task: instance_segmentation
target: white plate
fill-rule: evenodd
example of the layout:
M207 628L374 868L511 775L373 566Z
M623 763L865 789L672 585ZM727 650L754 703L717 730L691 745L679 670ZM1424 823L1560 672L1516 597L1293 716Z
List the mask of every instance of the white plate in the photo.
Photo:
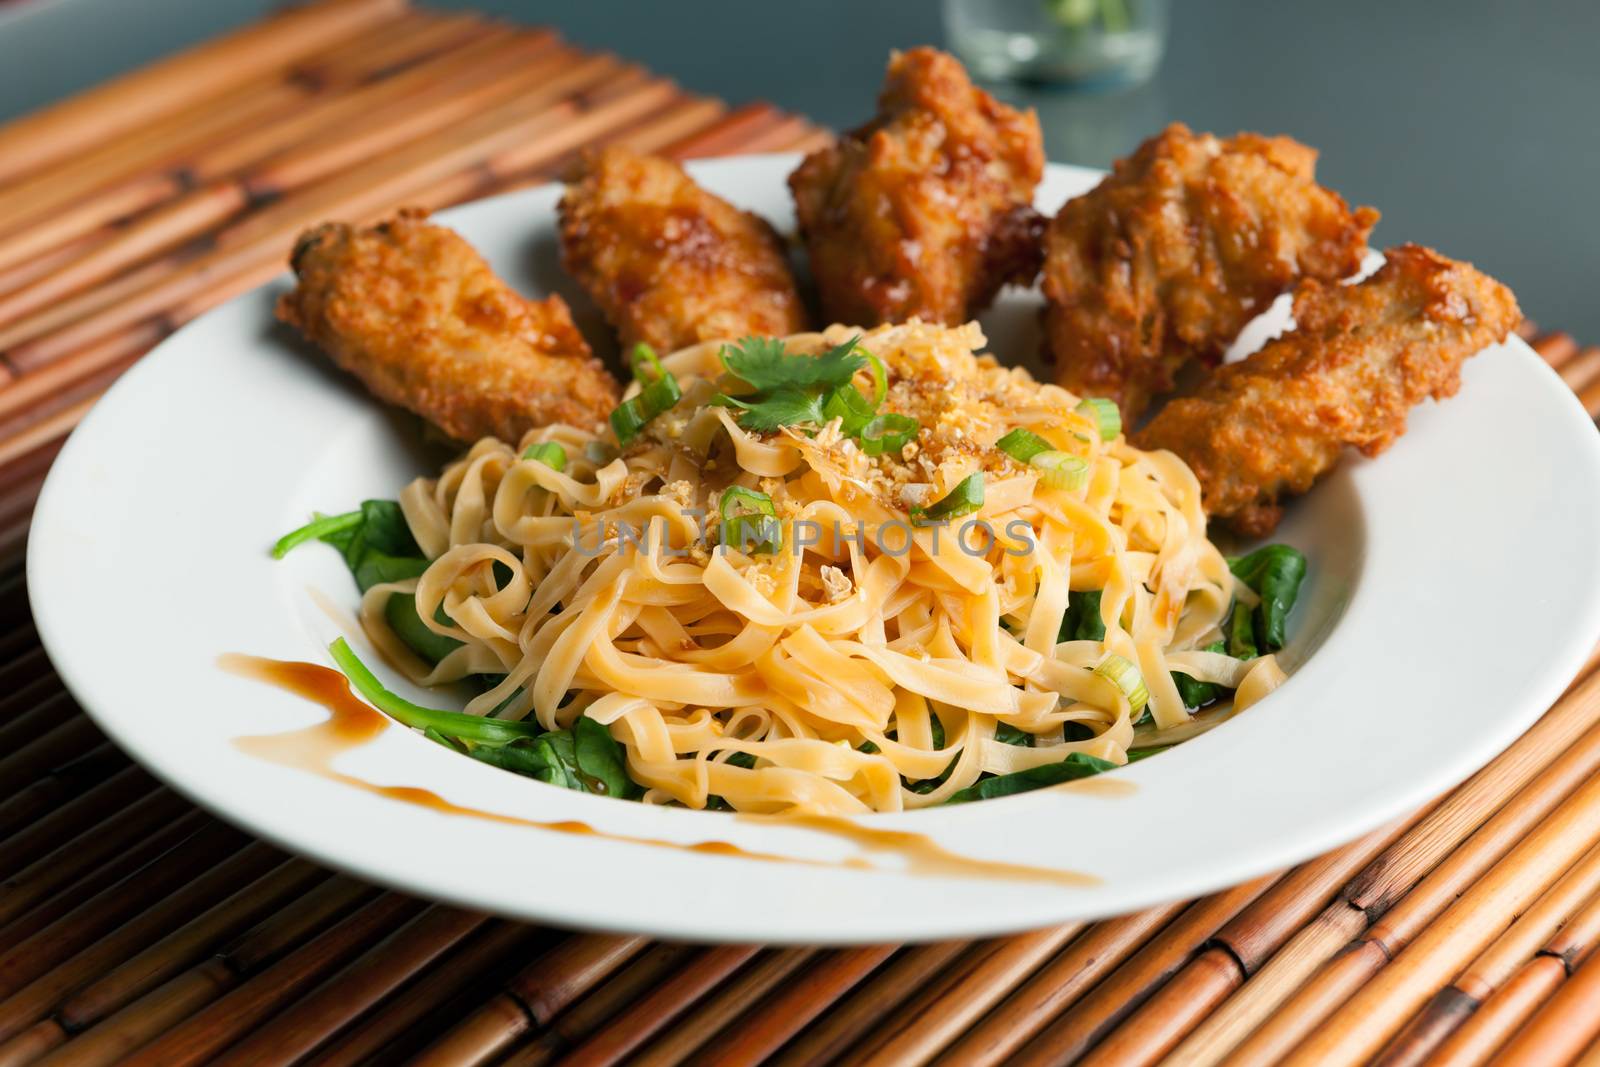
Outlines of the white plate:
M297 853L400 889L524 919L700 940L863 942L986 935L1117 913L1213 890L1320 853L1421 804L1495 756L1558 695L1600 633L1600 435L1555 374L1514 339L1470 361L1459 397L1415 411L1409 433L1375 463L1348 458L1337 474L1292 508L1278 538L1304 549L1312 566L1286 654L1292 677L1266 702L1191 743L1113 774L1137 787L1126 797L1050 791L865 821L920 831L969 856L1085 871L1100 880L1092 887L903 874L893 854L867 855L878 870L775 864L588 838L434 812L250 757L231 744L236 737L294 729L320 720L321 708L219 670L218 655L233 652L326 662L325 644L341 631L311 592L353 607L357 593L335 552L311 546L275 563L269 543L315 510L341 511L365 497L391 497L424 463L401 424L272 325L277 283L208 313L131 369L74 433L51 472L34 518L28 565L37 628L63 680L106 733L152 771L204 807ZM395 726L340 761L340 770L374 783L425 786L462 805L543 820L580 819L606 832L685 843L717 839L758 851L829 860L857 855L857 846L826 833L581 795L480 765ZM573 291L556 266L552 210L560 189L548 186L473 204L445 216L524 292ZM785 177L795 159L772 156L699 163L693 171L712 190L792 227ZM1012 294L986 321L1004 359L1033 350L1033 294ZM1091 171L1052 165L1038 197L1047 211L1098 179Z

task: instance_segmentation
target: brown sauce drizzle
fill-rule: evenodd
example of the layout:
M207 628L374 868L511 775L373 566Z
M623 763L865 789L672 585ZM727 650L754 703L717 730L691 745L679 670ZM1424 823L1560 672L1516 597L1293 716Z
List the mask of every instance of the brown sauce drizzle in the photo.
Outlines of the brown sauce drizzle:
M885 870L858 856L836 861L810 860L772 853L754 852L728 842L714 840L685 844L665 840L609 833L577 820L541 821L463 806L423 787L378 785L334 769L336 756L370 742L391 725L391 719L355 695L343 673L315 664L231 654L221 657L218 665L232 673L288 691L328 710L330 718L306 728L282 733L239 737L233 742L240 751L273 763L314 774L366 792L447 814L574 835L593 836L633 844L752 860L860 870ZM867 827L845 817L821 815L742 816L741 820L793 826L823 832L852 843L869 852L898 857L905 872L941 876L1047 882L1078 887L1098 885L1094 876L1051 868L983 860L953 853L921 833Z

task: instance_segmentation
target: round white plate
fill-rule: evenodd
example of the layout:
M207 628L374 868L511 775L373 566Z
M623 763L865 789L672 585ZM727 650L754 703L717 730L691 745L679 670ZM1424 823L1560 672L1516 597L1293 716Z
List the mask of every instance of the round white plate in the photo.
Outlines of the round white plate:
M34 518L27 565L38 630L63 680L104 731L149 769L202 806L297 853L405 891L530 920L690 939L783 942L867 942L986 935L1117 913L1213 890L1318 854L1417 806L1491 759L1549 706L1600 635L1600 437L1569 391L1525 345L1513 340L1470 360L1459 397L1416 410L1407 435L1376 462L1353 458L1292 509L1277 538L1302 548L1312 564L1285 658L1292 676L1270 699L1205 736L1113 774L1137 787L1125 797L1054 791L865 820L919 831L968 856L1083 871L1100 879L1093 887L905 874L892 854L867 854L875 870L768 863L574 836L427 810L242 754L234 738L301 728L324 717L321 708L218 669L218 656L232 652L327 663L325 645L343 629L319 601L354 607L357 592L335 551L312 545L274 563L268 546L315 510L342 511L365 497L388 497L433 462L420 454L410 428L297 344L271 317L280 282L226 304L177 334L126 374L73 434L51 472ZM339 760L339 769L369 782L426 787L461 805L542 820L578 819L606 832L678 842L727 841L748 849L831 861L859 855L858 846L826 833L685 810L656 808L558 789L463 758L397 726ZM473 204L444 216L523 292L563 291L594 338L599 322L556 266L553 210L560 188L544 187ZM774 155L699 163L693 171L711 190L793 228L785 177L796 159ZM984 320L1002 360L1034 352L1036 293L1012 293ZM1096 182L1096 172L1052 165L1038 196L1045 211Z

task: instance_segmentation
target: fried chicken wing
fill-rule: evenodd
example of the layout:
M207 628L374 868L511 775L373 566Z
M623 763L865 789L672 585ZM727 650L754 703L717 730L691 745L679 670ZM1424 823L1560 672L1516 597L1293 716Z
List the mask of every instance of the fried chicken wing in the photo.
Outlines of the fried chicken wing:
M1153 395L1171 390L1177 368L1192 358L1214 365L1243 327L1300 277L1335 281L1357 271L1378 212L1366 207L1351 211L1342 198L1314 182L1316 151L1291 139L1243 133L1224 141L1176 123L1143 144L1092 191L1066 203L1047 229L1045 272L1045 331L1061 384L1077 394L1114 398L1130 423L1137 418Z
M301 331L381 399L416 412L452 437L465 442L492 435L515 444L529 428L557 421L587 427L603 421L618 400L619 386L591 353L559 295L533 302L510 290L466 241L449 229L428 223L422 211L403 211L393 219L366 230L332 222L305 232L296 244L291 260L299 285L279 300L277 316Z
M1043 221L1030 205L1045 162L1039 123L1033 111L1017 112L974 86L956 58L928 47L892 55L875 119L807 157L789 180L825 316L831 321L866 327L914 318L953 325L964 322L990 303L1004 282L1031 283L1038 271Z
M586 156L580 177L568 187L559 207L563 264L601 308L627 347L642 341L665 353L700 341L795 333L805 329L805 313L780 239L769 223L701 189L675 162L614 147Z
M1368 456L1377 455L1405 432L1408 410L1425 398L1443 399L1457 392L1462 361L1506 337L1522 318L1511 290L1472 267L1413 244L1387 251L1385 265L1367 280L1352 285L1306 280L1297 289L1294 302L1295 327L1246 359L1219 369L1195 396L1172 400L1134 439L1142 449L1169 449L1185 460L1200 480L1206 512L1255 537L1270 533L1280 516L1279 494L1304 492L1336 463L1344 446L1355 446Z

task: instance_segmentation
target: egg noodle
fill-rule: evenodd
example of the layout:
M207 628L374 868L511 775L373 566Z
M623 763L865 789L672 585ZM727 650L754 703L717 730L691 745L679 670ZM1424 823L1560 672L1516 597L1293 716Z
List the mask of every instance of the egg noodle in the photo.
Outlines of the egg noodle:
M1217 640L1233 603L1257 602L1207 536L1198 481L1176 456L1103 439L1071 393L974 353L986 343L976 323L952 329L914 322L865 332L858 344L887 367L885 410L916 416L922 429L902 452L870 455L838 423L757 433L740 428L737 410L709 402L730 386L716 344L700 344L662 358L684 395L620 451L611 433L545 426L515 444L484 438L436 479L417 479L400 494L402 514L430 563L420 578L372 585L361 602L362 626L387 659L421 685L504 675L465 709L562 729L585 715L610 728L646 801L704 807L716 796L737 811L851 813L938 805L987 774L1004 774L1060 762L1075 752L1122 764L1146 707L1156 731L1192 723L1170 671L1235 689L1235 708L1249 706L1284 678L1272 655L1247 660L1203 649ZM717 504L731 485L768 498L783 540L760 551L733 543ZM994 444L1017 427L1086 462L1088 476L1062 488ZM433 667L420 660L386 622L386 600L410 591L428 628L462 643ZM1059 640L1070 591L1099 590L1104 640ZM981 473L982 507L949 523L921 524L912 516ZM838 328L785 338L788 351L816 355L860 332ZM559 468L523 453L551 441L571 457ZM996 740L1005 726L1032 735L1028 746Z

